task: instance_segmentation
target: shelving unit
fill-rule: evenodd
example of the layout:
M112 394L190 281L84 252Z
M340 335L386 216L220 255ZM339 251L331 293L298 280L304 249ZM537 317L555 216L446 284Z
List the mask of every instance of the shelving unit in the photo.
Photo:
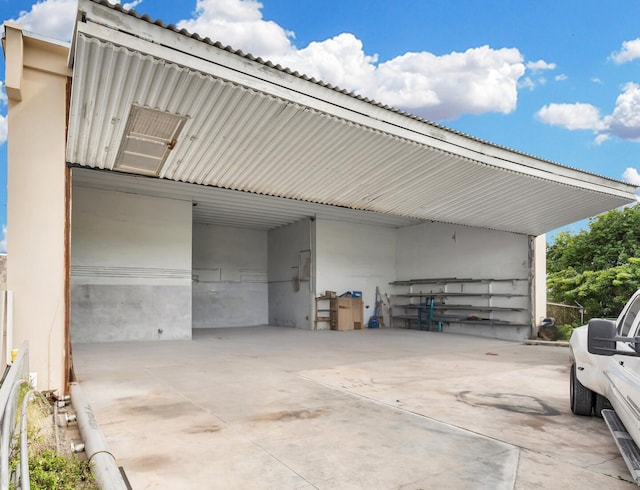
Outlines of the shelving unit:
M444 324L470 324L490 326L502 326L525 327L531 326L522 319L529 311L528 279L511 279L441 278L428 278L397 281L390 283L396 289L407 288L408 292L401 292L392 295L391 320L393 326L402 326L406 328L412 328L441 331Z
M315 309L314 326L314 330L318 330L318 323L326 323L330 325L331 321L330 308L330 303L332 298L329 296L320 296L315 298Z

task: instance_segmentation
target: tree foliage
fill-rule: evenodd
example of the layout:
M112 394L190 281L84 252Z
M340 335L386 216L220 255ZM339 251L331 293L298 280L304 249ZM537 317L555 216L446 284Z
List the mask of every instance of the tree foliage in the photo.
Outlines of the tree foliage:
M640 286L640 205L607 212L590 220L588 229L572 235L566 232L559 232L553 244L547 246L547 285L549 301L574 305L577 302L586 308L588 317L608 317L617 316L629 298Z

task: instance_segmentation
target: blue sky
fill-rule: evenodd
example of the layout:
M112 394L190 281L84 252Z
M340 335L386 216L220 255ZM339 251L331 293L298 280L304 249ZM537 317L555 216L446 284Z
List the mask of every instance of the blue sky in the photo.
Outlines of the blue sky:
M240 49L267 58L323 80L488 141L580 169L640 185L640 2L636 0L604 1L429 0L419 1L339 0L196 0L177 2L170 0L141 0L123 5ZM0 19L18 21L29 31L68 41L75 16L76 0L0 0ZM0 117L0 226L6 224L6 121ZM2 93L0 116L6 115L6 96ZM0 70L4 78L4 58ZM569 228L577 230L583 223Z

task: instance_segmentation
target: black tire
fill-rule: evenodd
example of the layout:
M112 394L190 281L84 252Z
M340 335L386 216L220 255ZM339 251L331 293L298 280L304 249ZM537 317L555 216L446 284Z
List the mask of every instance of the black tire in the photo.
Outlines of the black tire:
M611 409L613 408L608 399L601 395L597 394L595 394L595 408L594 408L596 416L602 418L601 411L604 409Z
M580 383L576 375L576 368L575 364L571 364L570 381L570 404L572 412L577 415L590 416L593 410L595 402L595 397L593 392Z

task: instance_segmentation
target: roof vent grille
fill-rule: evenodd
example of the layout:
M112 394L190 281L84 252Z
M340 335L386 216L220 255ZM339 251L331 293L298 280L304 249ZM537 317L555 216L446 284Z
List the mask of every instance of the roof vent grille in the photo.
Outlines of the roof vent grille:
M176 145L178 137L188 118L165 112L133 105L130 112L113 170L118 170L123 172L157 176L170 152Z

